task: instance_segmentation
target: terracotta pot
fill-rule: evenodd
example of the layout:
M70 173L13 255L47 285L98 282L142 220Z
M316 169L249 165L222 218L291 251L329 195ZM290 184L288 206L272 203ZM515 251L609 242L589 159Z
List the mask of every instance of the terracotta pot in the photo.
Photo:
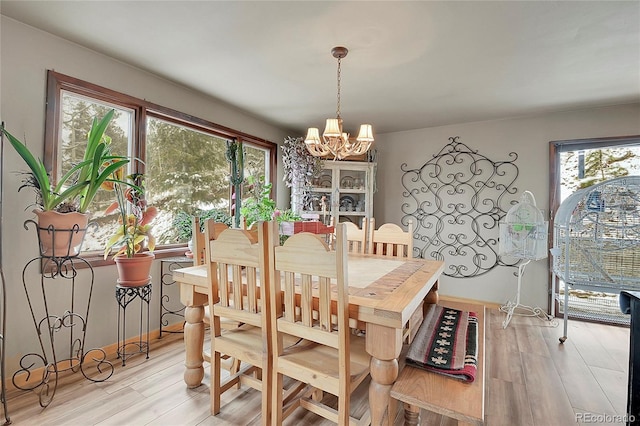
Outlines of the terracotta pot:
M118 271L119 277L117 281L119 285L127 287L138 287L146 284L151 280L150 271L155 255L150 252L144 252L140 253L136 253L133 258L129 258L125 255L119 255L114 258Z
M65 213L59 213L55 211L45 211L35 210L33 211L38 217L38 227L41 255L48 257L69 257L78 255L85 235L89 219L89 214L75 212Z

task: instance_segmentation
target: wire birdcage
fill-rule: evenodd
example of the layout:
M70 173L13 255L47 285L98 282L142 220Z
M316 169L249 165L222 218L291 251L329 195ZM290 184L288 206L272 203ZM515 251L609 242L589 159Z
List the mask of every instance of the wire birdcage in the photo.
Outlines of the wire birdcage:
M622 290L640 290L640 176L628 176L613 179L576 191L563 202L556 213L554 225L554 248L552 248L554 281L560 279L569 287L591 291L618 292ZM564 342L567 336L568 298L569 291L565 289L564 335L559 341Z
M535 199L532 193L528 191L524 191L518 203L511 207L505 216L504 221L500 223L499 255L526 260L518 265L518 285L515 299L508 302L500 307L501 311L507 313L502 328L507 327L512 317L516 312L522 315L536 316L544 320L552 321L552 317L540 308L520 304L520 295L523 275L525 267L533 260L539 260L547 257L547 244L548 222L544 220L542 212L537 208Z

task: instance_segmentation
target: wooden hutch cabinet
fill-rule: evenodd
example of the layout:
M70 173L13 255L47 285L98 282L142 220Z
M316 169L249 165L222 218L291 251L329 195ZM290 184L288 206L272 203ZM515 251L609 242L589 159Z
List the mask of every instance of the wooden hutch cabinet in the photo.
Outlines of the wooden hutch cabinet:
M324 167L319 177L313 180L313 184L310 190L310 201L303 210L303 214L318 215L320 220L330 225L332 217L337 222L351 221L360 227L362 226L362 218L371 218L373 214L373 195L375 188L375 173L376 163L369 162L341 161L324 160Z

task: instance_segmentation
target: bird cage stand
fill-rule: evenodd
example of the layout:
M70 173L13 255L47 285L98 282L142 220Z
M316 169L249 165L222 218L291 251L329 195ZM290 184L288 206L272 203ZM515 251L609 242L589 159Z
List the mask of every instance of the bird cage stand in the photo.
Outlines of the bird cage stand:
M529 316L534 316L546 321L550 321L553 326L557 325L552 316L548 314L539 307L532 307L521 303L522 278L526 267L532 260L540 260L547 257L547 242L548 222L544 220L543 214L536 206L535 198L530 191L524 191L520 198L520 202L516 204L507 212L504 221L500 223L500 231L499 252L500 256L511 257L525 261L518 266L518 284L515 298L500 307L500 311L507 314L503 322L503 328L507 327L514 314Z

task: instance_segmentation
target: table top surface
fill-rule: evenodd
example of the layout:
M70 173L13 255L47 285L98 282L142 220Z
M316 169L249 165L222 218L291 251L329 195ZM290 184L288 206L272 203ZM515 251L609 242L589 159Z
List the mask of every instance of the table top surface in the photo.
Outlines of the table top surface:
M440 261L420 259L400 259L358 254L348 254L348 269L350 316L362 321L379 323L395 327L402 326L424 299L438 279L444 269L444 262ZM173 270L173 279L183 285L191 286L193 292L206 293L208 286L207 265L199 265Z

